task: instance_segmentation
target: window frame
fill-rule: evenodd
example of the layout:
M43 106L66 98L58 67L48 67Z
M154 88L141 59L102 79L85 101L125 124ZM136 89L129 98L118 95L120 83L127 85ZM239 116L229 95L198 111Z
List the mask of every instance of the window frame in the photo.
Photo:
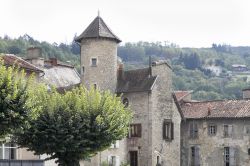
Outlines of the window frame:
M163 139L167 141L172 141L174 138L174 124L171 119L164 119L163 124Z
M209 123L208 126L208 135L211 136L216 136L217 132L217 125L213 123ZM212 129L213 126L214 129ZM213 131L213 132L212 133L212 131Z
M16 144L12 143L4 143L6 144L1 144L0 147L1 154L0 159L4 159L13 160L17 159L17 148L18 148ZM7 156L6 151L7 148L9 152L8 157L5 156ZM14 157L11 156L13 155ZM7 146L8 145L10 146Z
M95 57L92 57L90 61L90 66L93 67L97 67L98 61L99 60ZM95 63L96 64L93 63L94 61Z
M130 124L129 134L129 138L141 138L142 134L142 127L141 123L133 123L135 124Z

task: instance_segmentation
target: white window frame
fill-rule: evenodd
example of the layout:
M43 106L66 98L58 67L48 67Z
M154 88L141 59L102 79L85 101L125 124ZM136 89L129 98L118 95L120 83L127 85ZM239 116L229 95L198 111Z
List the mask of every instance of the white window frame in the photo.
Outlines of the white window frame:
M14 146L7 146L7 144L12 145L13 143L7 143L5 144L1 144L0 146L1 146L0 150L2 151L2 156L0 156L0 159L6 159L10 159L10 155L8 158L4 157L6 156L5 153L5 149L9 149L9 152L11 152L11 149L15 149L15 150L14 154L15 152L14 157L15 155L14 159L17 159L17 146L14 144Z

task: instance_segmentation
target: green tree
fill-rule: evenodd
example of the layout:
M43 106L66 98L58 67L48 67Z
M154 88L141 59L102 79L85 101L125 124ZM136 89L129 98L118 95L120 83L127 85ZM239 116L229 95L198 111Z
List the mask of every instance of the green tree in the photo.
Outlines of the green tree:
M128 131L128 127L131 119L131 111L122 104L120 98L108 92L102 92L92 89L89 91L81 87L64 93L65 94L60 94L54 91L45 95L40 114L35 118L30 121L30 125L26 127L22 133L16 134L16 141L22 147L26 147L30 150L35 152L36 155L47 154L51 156L50 159L57 159L57 163L61 166L79 166L79 160L86 159L107 148L116 140L120 140L126 136Z
M25 76L24 72L19 70L18 68L12 67L8 67L4 66L3 62L0 58L0 137L4 139L6 135L11 134L15 129L19 129L20 128L27 122L28 118L28 116L31 110L27 107L26 103L28 100L29 95L27 89L29 83Z

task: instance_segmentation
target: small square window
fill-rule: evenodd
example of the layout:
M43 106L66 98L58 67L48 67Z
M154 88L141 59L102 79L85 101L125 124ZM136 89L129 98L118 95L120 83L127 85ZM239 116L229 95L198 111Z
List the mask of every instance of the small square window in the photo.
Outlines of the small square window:
M91 66L96 67L97 65L97 58L92 58L91 61Z

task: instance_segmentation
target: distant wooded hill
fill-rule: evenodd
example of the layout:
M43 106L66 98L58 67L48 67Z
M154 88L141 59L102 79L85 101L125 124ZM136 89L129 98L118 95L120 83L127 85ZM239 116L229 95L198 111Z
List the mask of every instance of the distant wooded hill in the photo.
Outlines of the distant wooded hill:
M121 57L125 65L126 69L132 69L136 68L147 67L148 65L149 56L151 56L153 60L163 59L167 59L173 68L173 85L175 90L193 90L193 98L199 100L232 99L241 98L242 95L241 90L247 87L250 87L250 73L247 68L250 67L250 47L241 47L243 46L235 47L224 44L212 44L211 48L179 48L176 44L165 42L138 42L136 43L126 43L118 47L118 56ZM79 45L73 41L69 44L60 43L60 44L55 43L51 44L47 42L39 42L27 34L16 39L12 39L7 36L0 38L0 53L9 53L18 55L22 57L26 55L26 49L31 46L38 46L42 48L44 58L55 57L64 62L69 61L79 70L80 66L79 64L80 60L79 56L80 52ZM234 65L246 65L244 71L235 69Z

